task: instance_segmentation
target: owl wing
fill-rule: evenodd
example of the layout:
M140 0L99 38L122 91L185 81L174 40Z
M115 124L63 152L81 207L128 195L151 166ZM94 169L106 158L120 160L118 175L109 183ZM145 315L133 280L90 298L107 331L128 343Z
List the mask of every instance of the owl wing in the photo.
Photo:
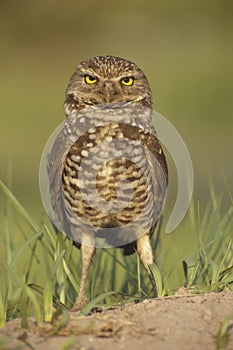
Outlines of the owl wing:
M156 224L161 213L165 199L168 182L168 171L166 159L160 143L156 135L151 133L150 136L146 139L146 143L145 147L147 148L147 158L149 166L151 179L151 185L153 193L154 201L154 216L156 219L152 228L151 227L150 235L152 235Z
M58 227L60 227L59 223L63 223L63 218L64 212L63 214L62 192L62 175L65 163L66 155L69 150L70 146L66 141L67 141L64 136L64 130L62 129L58 135L52 147L51 151L48 155L47 164L47 171L49 179L49 188L51 203L54 215L53 216L56 222L58 222Z
M161 167L162 168L166 183L166 187L168 184L168 169L166 159L163 150L159 141L156 135L154 134L150 134L146 139L145 145L155 157ZM152 169L151 167L153 178L155 175L155 170L156 168L154 162L151 161L151 156L149 157L151 165L153 164Z

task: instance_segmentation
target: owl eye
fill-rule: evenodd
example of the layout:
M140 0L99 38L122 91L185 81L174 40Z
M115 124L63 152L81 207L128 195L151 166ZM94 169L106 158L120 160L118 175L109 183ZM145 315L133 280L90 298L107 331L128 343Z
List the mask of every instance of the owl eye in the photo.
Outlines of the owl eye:
M84 78L85 82L88 84L95 84L97 82L97 78L93 76L89 75L85 75Z
M125 77L121 79L121 84L128 86L132 86L134 82L134 78L132 77Z

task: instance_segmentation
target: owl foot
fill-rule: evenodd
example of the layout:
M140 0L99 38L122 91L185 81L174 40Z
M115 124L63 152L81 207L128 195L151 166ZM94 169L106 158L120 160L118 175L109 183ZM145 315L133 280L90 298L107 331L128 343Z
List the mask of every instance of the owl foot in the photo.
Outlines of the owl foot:
M78 295L78 296L73 306L70 310L72 312L76 312L80 311L87 305L87 301L85 297L85 296Z

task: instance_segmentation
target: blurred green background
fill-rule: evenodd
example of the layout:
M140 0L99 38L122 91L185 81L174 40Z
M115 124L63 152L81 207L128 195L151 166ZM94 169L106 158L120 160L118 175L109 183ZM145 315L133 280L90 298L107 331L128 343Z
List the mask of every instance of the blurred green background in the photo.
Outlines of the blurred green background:
M218 194L225 193L226 203L227 197L221 170L221 166L232 189L233 102L233 1L202 0L192 1L177 0L173 1L160 0L128 1L87 0L83 1L67 0L0 0L1 81L0 86L1 133L0 160L0 178L8 183L18 198L36 219L41 217L42 208L38 184L38 170L42 150L50 134L64 119L63 105L65 88L75 67L79 62L91 56L110 54L130 59L142 68L150 81L154 97L154 108L166 117L179 131L183 137L190 152L194 167L195 181L195 198L205 202L209 195L209 185L212 180ZM170 178L171 185L176 187L176 178Z

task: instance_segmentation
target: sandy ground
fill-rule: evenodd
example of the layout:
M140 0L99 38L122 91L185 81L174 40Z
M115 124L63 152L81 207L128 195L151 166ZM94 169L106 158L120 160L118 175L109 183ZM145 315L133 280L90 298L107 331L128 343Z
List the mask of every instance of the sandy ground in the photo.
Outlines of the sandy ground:
M226 316L233 311L233 292L222 292L191 296L172 297L146 300L138 304L128 304L118 308L104 310L85 317L79 317L74 313L70 313L57 319L53 325L44 323L42 328L36 327L35 320L30 319L30 329L21 329L20 320L16 319L8 322L5 328L0 331L0 350L15 349L62 350L70 349L85 350L98 350L107 349L116 350L120 349L173 350L183 349L188 350L215 350L223 347L217 348L219 328ZM226 350L233 350L233 318L228 322L227 343Z

